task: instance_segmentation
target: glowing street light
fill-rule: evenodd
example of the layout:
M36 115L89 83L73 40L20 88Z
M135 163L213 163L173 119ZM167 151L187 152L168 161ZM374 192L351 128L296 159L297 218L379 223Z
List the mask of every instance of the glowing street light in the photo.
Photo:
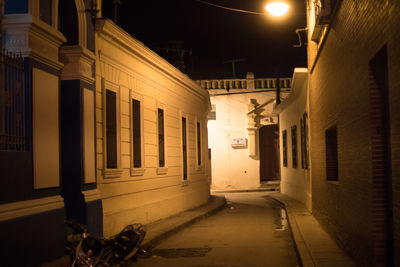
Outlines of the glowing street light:
M272 2L268 4L267 4L265 8L271 15L278 17L285 15L288 11L290 7L290 6L283 2Z

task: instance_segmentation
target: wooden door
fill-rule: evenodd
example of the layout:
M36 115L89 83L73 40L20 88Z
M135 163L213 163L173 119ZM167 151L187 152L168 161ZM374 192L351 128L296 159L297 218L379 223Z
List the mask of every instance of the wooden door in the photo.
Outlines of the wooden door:
M280 180L279 167L279 134L278 125L265 125L267 126L262 126L259 130L260 159L260 181Z

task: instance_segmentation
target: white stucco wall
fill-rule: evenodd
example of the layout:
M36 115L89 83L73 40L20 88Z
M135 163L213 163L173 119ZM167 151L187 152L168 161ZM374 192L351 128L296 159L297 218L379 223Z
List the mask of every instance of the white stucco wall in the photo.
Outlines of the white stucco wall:
M281 192L290 196L304 203L309 210L311 210L311 182L309 169L303 169L301 161L302 160L301 149L301 132L300 119L307 110L307 69L297 68L296 67L292 82L292 94L278 106L277 110L279 113L280 126L279 124L280 144ZM293 156L292 151L292 144L291 127L296 125L297 129L297 167L293 168L292 160ZM282 133L285 129L287 132L287 166L283 166L283 146Z
M228 189L246 189L259 187L260 183L260 167L258 143L258 129L256 132L256 156L249 156L249 145L245 148L234 148L231 146L233 138L247 138L249 143L248 121L248 104L251 99L255 99L258 104L262 104L271 99L275 99L275 92L260 92L258 93L253 93L235 94L215 96L211 96L211 103L216 105L216 120L208 120L209 140L209 147L211 148L212 176L212 188L217 190ZM273 103L264 107L264 114L271 114Z

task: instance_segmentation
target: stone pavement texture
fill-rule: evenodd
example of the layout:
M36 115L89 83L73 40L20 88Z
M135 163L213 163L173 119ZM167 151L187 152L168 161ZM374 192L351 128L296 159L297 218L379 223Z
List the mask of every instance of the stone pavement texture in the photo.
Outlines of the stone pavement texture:
M352 266L356 266L352 259L344 253L344 252L321 226L318 222L306 208L302 203L283 194L276 192L272 192L268 195L284 205L295 244L302 266L306 267L311 266L339 266L343 267ZM197 221L208 216L213 213L226 207L226 203L224 197L220 196L211 196L209 202L202 206L153 223L147 226L147 234L142 246L146 248L151 248L169 236Z

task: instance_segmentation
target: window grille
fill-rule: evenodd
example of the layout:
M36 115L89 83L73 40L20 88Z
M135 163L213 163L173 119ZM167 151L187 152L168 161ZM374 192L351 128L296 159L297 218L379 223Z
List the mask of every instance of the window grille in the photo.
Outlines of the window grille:
M107 156L107 168L117 168L117 129L116 104L117 106L116 99L116 93L110 90L106 90L106 134Z
M133 115L132 113L133 139L133 154L134 168L140 168L142 164L141 153L141 135L140 106L140 101L133 99L132 100L132 109Z
M286 167L287 167L287 138L287 130L283 130L282 135L282 140L283 146L282 144L283 154L282 152L283 156L283 166Z
M293 168L297 168L297 126L295 125L291 127L291 131L292 145L292 166Z
M26 130L26 102L24 72L24 61L21 55L19 55L7 52L2 52L0 55L0 151L27 151Z
M164 110L160 109L158 109L158 140L159 158L159 167L165 167L165 161L164 134Z

